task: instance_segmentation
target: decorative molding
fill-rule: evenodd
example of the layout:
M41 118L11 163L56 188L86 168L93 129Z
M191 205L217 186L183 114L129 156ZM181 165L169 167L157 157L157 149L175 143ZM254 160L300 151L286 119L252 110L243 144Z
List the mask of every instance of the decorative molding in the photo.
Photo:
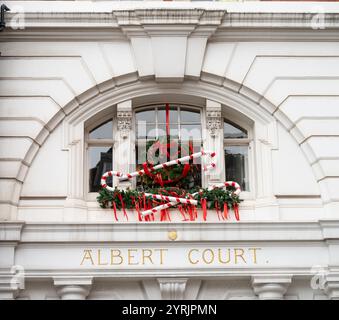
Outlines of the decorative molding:
M161 295L163 300L183 300L186 288L187 278L181 278L183 279L177 278L159 278L158 281L160 288Z
M221 111L206 111L206 126L211 136L216 136L218 132L222 127L222 124Z
M222 119L222 111L221 113L222 108L220 103L210 100L206 99L206 127L208 130L211 136L214 137L218 134L218 132L222 127L223 122Z
M118 129L122 138L127 138L132 128L132 112L130 111L117 111L117 123Z
M16 298L19 294L20 290L24 289L24 280L25 282L24 274L16 273L15 266L13 266L9 272L5 272L0 274L0 300L11 300L16 299Z
M319 221L319 223L323 231L323 234L326 239L335 239L335 240L339 239L339 221L334 219L332 220L323 220Z
M186 236L175 242L186 241L186 237L193 241L230 241L239 240L239 234L243 234L246 241L282 241L289 239L296 241L320 241L327 240L323 233L323 229L321 225L322 220L319 222L309 222L301 221L297 222L281 221L270 222L264 221L248 222L242 221L235 223L226 223L212 222L208 223L200 222L191 223L157 222L150 222L146 224L117 222L113 223L26 223L22 231L21 240L22 243L29 242L33 243L46 242L91 242L112 241L136 241L140 242L157 241L168 241L168 232L175 229L179 233ZM0 232L6 232L6 223L0 222ZM328 220L327 224L333 223L336 226L337 221ZM79 236L79 230L81 230L81 239Z
M292 275L260 275L252 277L251 281L254 292L258 296L260 300L282 300L288 288L292 281Z
M61 299L62 300L85 300L87 296L88 296L90 291L90 287L89 286L71 285L64 285L66 286L61 286L57 288L57 293Z
M13 18L18 13L13 10L7 14L6 19L8 28L2 32L1 41L15 40L20 41L38 40L49 41L53 39L75 41L119 40L126 39L126 35L131 36L153 34L181 35L193 32L201 33L205 36L210 36L215 32L212 41L239 41L258 40L280 41L287 40L296 41L300 40L307 41L338 41L339 12L326 12L326 6L323 13L313 7L305 7L306 13L296 9L294 13L291 9L287 12L273 7L267 12L268 7L262 12L252 12L250 7L238 8L231 8L226 4L219 3L213 8L203 4L198 5L186 3L184 7L176 5L172 7L165 4L154 7L148 4L129 5L119 3L119 9L108 3L103 9L94 5L86 10L77 7L67 6L67 11L62 7L45 10L44 6L24 8L25 18L25 30L13 30L10 25L17 22ZM313 24L316 14L323 14L321 20L322 24L318 30Z
M330 300L339 300L339 274L331 274L326 276L325 283L324 291Z
M73 277L53 277L54 284L57 288L57 293L62 300L84 300L89 294L93 281L93 277L80 277L75 276Z
M132 109L132 100L126 100L128 101L121 102L117 104L117 126L121 136L124 139L128 137L130 132L132 129L132 114L133 116Z
M8 221L1 221L0 224L0 241L4 242L5 241L16 242L20 241L21 237L22 230L25 223L26 222L20 221L14 221L16 222Z

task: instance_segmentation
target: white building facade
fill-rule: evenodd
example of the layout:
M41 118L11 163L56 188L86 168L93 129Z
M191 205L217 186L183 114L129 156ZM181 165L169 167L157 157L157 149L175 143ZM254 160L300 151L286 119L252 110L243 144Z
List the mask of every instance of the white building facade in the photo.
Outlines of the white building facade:
M222 3L195 2L36 1L4 1L10 11L5 13L6 27L0 34L0 299L339 299L339 5L335 3L284 3L238 2ZM133 171L140 156L138 150L143 141L158 135L164 125L163 114L167 103L174 118L171 129L184 142L186 128L201 148L216 151L217 169L197 178L203 187L230 180L237 180L242 188L239 222L230 211L230 219L223 220L211 209L206 220L183 221L178 208L170 209L171 221L138 221L135 210L128 210L128 222L121 211L115 221L112 209L101 209L96 200L101 175L108 170ZM124 181L114 178L112 183L120 188L137 188L136 180ZM138 119L144 120L144 134L138 126Z

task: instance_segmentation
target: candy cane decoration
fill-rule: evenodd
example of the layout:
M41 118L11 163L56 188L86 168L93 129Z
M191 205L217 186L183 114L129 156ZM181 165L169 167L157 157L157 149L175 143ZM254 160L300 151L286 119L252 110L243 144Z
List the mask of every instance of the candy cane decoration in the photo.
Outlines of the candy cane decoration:
M237 182L231 181L226 181L226 182L210 186L208 189L208 190L212 190L216 188L230 187L230 186L235 188L236 189L233 193L233 194L238 195L241 193L241 189L239 184Z
M146 196L150 196L154 199L169 201L168 203L160 205L148 210L142 212L140 213L144 216L154 213L155 213L163 209L167 209L168 208L176 205L179 203L198 205L198 201L196 200L184 198L167 196L159 195L155 194L145 193ZM237 183L233 181L226 181L226 182L218 184L213 185L208 188L208 190L212 190L216 188L230 187L231 186L235 188L236 190L232 194L239 195L241 191L240 185ZM190 195L193 197L197 194L199 193L197 192Z
M141 212L142 215L145 216L176 205L180 203L186 204L197 205L198 201L193 199L183 198L179 197L167 196L156 194L145 193L145 196L149 196L155 199L167 201L169 202L155 207L151 209ZM204 156L208 156L212 159L215 155L215 152L201 150L201 152L196 153L177 159L166 162L155 166L148 169L152 172L158 169L164 168L175 165L179 165L195 158L198 158ZM107 177L115 176L119 177L123 179L131 179L137 176L141 176L145 174L145 170L140 170L130 173L124 174L118 171L109 171L104 174L101 179L101 186L106 189L110 191L114 191L114 189L106 184ZM220 188L227 187L231 186L235 188L234 194L239 195L241 191L239 184L233 181L226 181L226 182L210 186L207 190L212 190L215 188ZM203 170L206 171L216 167L215 163L211 161L208 165L203 166ZM193 197L199 192L190 195Z
M166 162L155 166L148 169L152 172L158 169L165 168L170 166L177 165L187 162L190 160L204 156L208 156L212 159L215 155L215 152L211 152L202 150L201 152L195 153L188 156ZM125 174L118 171L109 171L104 174L101 179L101 186L106 189L110 191L114 191L114 188L111 187L106 184L106 181L107 177L116 176L121 178L122 179L132 179L132 178L137 176L141 176L145 174L145 172L143 169L141 170L130 173ZM212 162L209 164L204 166L203 169L205 171L210 170L210 169L215 167L216 166L214 162Z

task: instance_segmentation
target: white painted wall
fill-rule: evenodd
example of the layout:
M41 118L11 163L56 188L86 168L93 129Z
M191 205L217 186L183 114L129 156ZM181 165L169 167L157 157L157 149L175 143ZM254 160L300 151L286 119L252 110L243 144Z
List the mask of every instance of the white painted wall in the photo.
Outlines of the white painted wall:
M32 261L20 256L24 245L36 249L45 234L45 242L53 247L56 240L74 249L69 241L77 239L84 247L88 241L80 223L87 223L100 233L99 242L120 241L124 238L113 239L99 228L112 225L111 210L101 210L94 201L89 201L84 189L84 123L93 116L127 100L155 101L160 96L180 99L205 98L220 104L241 120L254 122L252 170L253 193L246 195L241 207L242 221L253 223L257 234L271 222L283 224L287 229L271 228L267 243L274 244L276 231L284 236L291 220L298 222L297 231L279 240L288 247L309 248L310 242L319 241L318 249L328 272L327 287L322 291L313 291L309 285L311 264L301 272L304 278L299 278L292 260L288 269L277 265L273 271L281 275L277 279L265 272L266 280L256 278L259 268L251 268L239 279L216 280L209 274L209 280L190 280L176 293L187 298L255 299L267 283L278 282L277 290L288 299L321 299L335 297L335 276L339 266L338 256L339 162L338 136L339 82L338 8L333 4L322 4L327 17L325 30L311 29L310 17L317 13L312 4L246 3L131 3L68 1L58 3L6 1L8 7L21 6L24 10L27 29L12 30L16 8L7 14L9 28L0 33L0 201L1 239L4 243L0 255L7 255L3 267L7 270L17 261L31 265ZM82 297L97 298L135 299L159 298L164 294L157 280L145 277L142 281L88 280L80 284ZM47 267L40 276L46 280L37 283L28 276L26 289L20 291L19 298L58 298L63 291L59 288L73 283L79 269L69 273L67 279L59 280L57 271ZM246 225L240 233L226 239L227 228L234 225L233 220L212 234L208 241L238 241L255 245L260 239L252 240ZM72 223L79 227L73 239L54 238L55 230L48 223L68 232ZM312 220L319 224L321 230L298 242ZM15 297L19 291L4 288L2 297ZM137 243L148 232L135 230ZM193 238L187 239L202 246L208 240ZM214 224L204 223L203 230L214 230ZM38 223L28 235L25 231L33 222ZM173 11L163 14L171 4ZM11 274L1 276L8 282ZM47 11L52 12L57 19L52 19ZM173 222L172 228L181 228ZM134 10L156 8L159 10ZM137 229L138 223L130 222ZM182 247L181 239L176 245Z

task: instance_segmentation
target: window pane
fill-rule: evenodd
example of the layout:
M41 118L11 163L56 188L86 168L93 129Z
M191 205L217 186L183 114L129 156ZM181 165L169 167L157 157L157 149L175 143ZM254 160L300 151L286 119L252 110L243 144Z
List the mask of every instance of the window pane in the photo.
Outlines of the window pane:
M225 156L226 180L229 181L233 181L237 182L240 186L242 190L248 190L248 146L228 146L224 148Z
M155 123L155 117L156 113L155 110L151 110L153 111L141 111L136 113L136 120L138 124L138 121L145 121L149 123Z
M178 125L176 124L170 124L170 138L173 139L177 139L178 137ZM159 124L158 127L158 137L165 137L166 135L166 125L164 124Z
M185 124L187 125L181 125L181 129L180 132L181 136L181 140L200 140L202 135L201 134L201 125L195 124L197 125L191 125Z
M177 108L170 108L169 117L170 124L171 123L177 123L178 121L178 115ZM159 108L158 111L158 123L166 123L166 113L165 108Z
M247 131L243 129L225 121L224 124L224 138L226 139L233 138L247 138Z
M156 128L154 124L147 124L147 126L145 121L141 121L143 122L139 122L139 124L137 128L137 137L139 138L146 139L155 139L156 135Z
M155 142L148 140L140 139L144 134L138 133L138 137L136 149L136 155L137 169L142 168L142 162L148 161L153 164L161 163L184 156L201 150L201 121L200 112L195 112L188 109L181 110L180 115L182 123L179 128L178 121L179 112L176 106L171 106L170 111L170 143L167 147L166 126L166 116L165 105L154 107L154 109L146 110L157 117L155 122L144 124L144 131L150 126L157 131L155 145L152 149L151 145ZM190 169L185 176L181 176L185 165L172 167L161 171L161 176L163 180L173 181L165 185L171 187L191 188L201 186L201 159L194 159L191 163ZM145 188L150 187L160 187L159 182L155 182L146 175L137 178L137 186L141 185ZM189 142L195 139L192 148L189 148ZM140 131L140 125L137 125L138 131ZM181 136L181 140L179 140L179 129Z
M100 190L100 184L101 176L106 172L112 170L112 147L96 147L92 146L94 147L89 147L88 151L89 157L89 192L96 192ZM107 180L107 184L111 186L112 182L112 178L108 176Z
M201 122L200 116L200 112L187 110L183 109L182 108L180 112L181 122L184 123L190 123L194 122L199 123Z
M103 124L90 131L89 136L90 139L112 139L113 137L113 124L112 120L111 120Z

